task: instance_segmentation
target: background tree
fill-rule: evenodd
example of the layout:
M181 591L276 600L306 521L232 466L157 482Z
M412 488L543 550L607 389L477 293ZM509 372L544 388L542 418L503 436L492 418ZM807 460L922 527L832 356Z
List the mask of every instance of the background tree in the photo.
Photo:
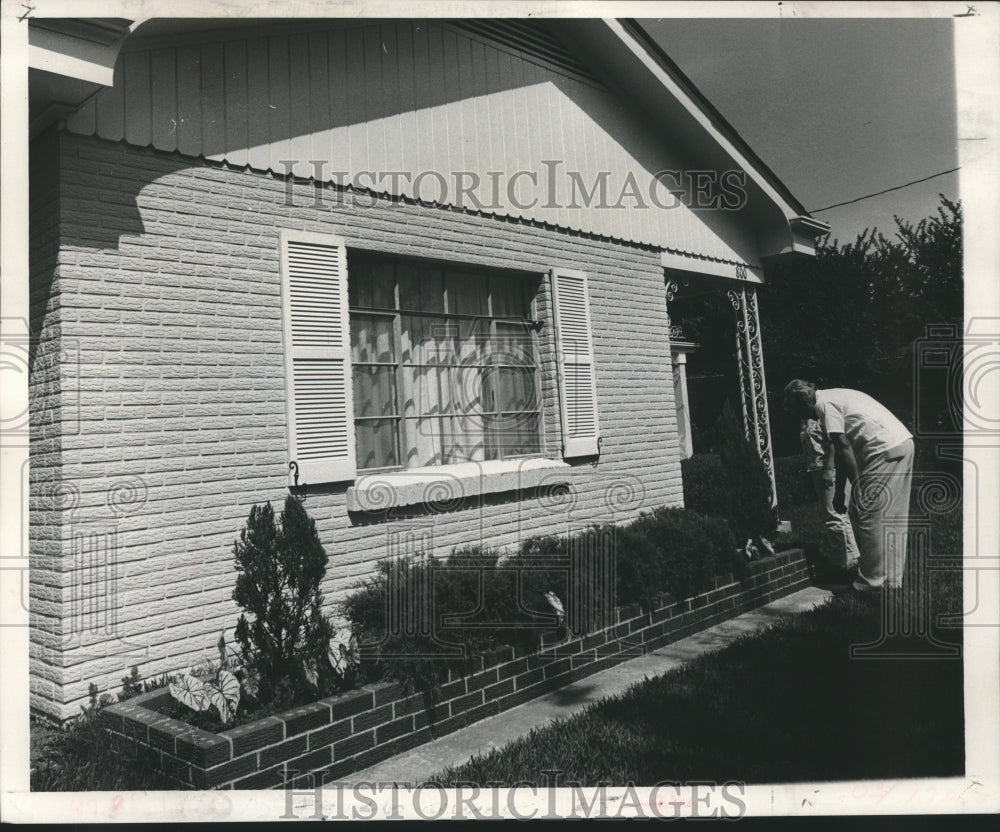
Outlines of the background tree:
M797 454L797 425L782 414L780 391L787 380L796 376L811 379L821 387L845 386L870 392L912 427L915 407L938 414L942 424L960 434L956 402L948 401L944 385L914 387L914 347L930 325L952 325L960 337L963 324L962 235L961 205L942 196L936 213L914 224L896 217L896 231L890 240L876 229L863 231L853 243L821 242L815 257L769 267L759 304L774 446L777 454ZM693 376L691 410L696 452L718 452L720 441L714 426L723 400L738 401L732 314L723 292L674 301L671 315L684 326L686 337L701 344L689 359L689 376ZM698 376L717 379L713 384L699 380Z

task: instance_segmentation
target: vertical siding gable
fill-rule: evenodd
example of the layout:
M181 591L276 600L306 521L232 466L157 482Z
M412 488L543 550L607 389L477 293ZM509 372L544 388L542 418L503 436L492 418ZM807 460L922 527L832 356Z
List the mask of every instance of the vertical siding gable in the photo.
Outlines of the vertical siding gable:
M155 148L166 151L173 151L177 149L176 137L177 129L177 97L176 52L172 49L155 49L150 54L151 78L152 144ZM112 138L106 131L102 122L95 126L96 133L103 138ZM110 92L104 89L95 97L99 99ZM71 118L67 125L70 130L75 131Z
M320 158L313 154L312 141L313 137L311 125L315 123L312 113L312 68L310 60L310 42L308 32L290 35L288 53L289 65L288 104L291 141L288 158L295 161L291 171L297 176L307 177L313 174L311 159Z
M201 61L201 125L204 147L225 146L226 107L225 102L225 67L224 44L207 44L202 48Z
M124 92L124 111L127 116L124 123L125 140L131 144L144 147L151 143L151 115L150 56L148 52L125 53L120 67L123 73L122 84Z
M528 24L495 27L492 41L486 23L473 31L462 22L382 21L355 27L287 34L262 31L223 42L132 49L121 56L114 87L104 90L67 120L69 131L155 147L284 175L293 161L296 176L320 176L326 180L349 181L365 171L425 173L419 180L363 177L359 184L377 192L438 202L442 197L441 175L446 176L446 203L473 210L479 205L457 194L456 172L480 181L476 196L485 213L515 217L729 262L757 264L754 231L736 217L652 206L648 194L655 171L688 167L663 135L651 129L644 115L582 73L551 40L525 38L522 49L512 38ZM649 206L613 209L571 205L570 171L577 171L588 190L607 172L607 198L613 205L632 171ZM554 202L546 202L548 170L543 162L557 163ZM538 185L522 176L507 199L508 177L519 171L531 171ZM494 205L491 174L499 176L499 205Z
M232 164L241 167L247 164L249 157L247 151L249 144L248 128L247 61L247 40L230 41L224 45L224 144L218 148L207 148L210 158L218 160L226 159Z

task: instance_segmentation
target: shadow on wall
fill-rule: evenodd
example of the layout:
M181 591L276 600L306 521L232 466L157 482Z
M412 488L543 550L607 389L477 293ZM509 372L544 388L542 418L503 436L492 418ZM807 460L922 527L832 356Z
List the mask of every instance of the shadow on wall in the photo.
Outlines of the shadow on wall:
M588 180L605 167L620 181L608 188L611 207L617 201L627 177L610 158L610 144L618 143L646 177L664 171L716 170L729 162L710 156L710 148L681 145L678 138L639 115L644 102L629 99L631 90L609 90L598 78L571 77L462 34L450 26L427 21L339 22L307 33L241 36L219 32L219 42L157 48L137 36L117 61L114 86L103 90L67 120L71 132L197 158L225 156L235 170L273 171L283 176L294 161L301 177L315 176L314 159L325 165L326 177L337 169L357 176L367 170L432 170L443 165L476 172L485 180L488 170L530 169L543 178L542 156L555 155L565 171L576 168ZM758 207L753 214L743 210L696 210L697 221L733 248L745 262L758 262L753 230L763 218ZM691 203L693 183L667 176L659 180L680 204ZM534 152L529 155L506 138L515 131L534 135ZM583 132L567 143L558 138L559 123L564 128ZM391 183L380 181L372 192L387 193ZM471 136L467 126L471 113L479 129ZM626 194L623 207L633 207L635 200ZM621 208L607 207L610 216L619 216ZM512 217L526 213L508 205ZM521 96L496 97L519 89Z

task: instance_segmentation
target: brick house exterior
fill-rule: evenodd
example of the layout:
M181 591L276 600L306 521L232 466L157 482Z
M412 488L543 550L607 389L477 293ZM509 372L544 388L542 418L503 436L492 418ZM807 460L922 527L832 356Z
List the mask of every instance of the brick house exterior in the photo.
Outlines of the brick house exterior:
M158 141L155 111L151 136L130 141L129 106L138 107L129 68L148 53L154 77L163 39L119 55L115 82L75 113L40 130L31 147L30 565L31 705L59 719L75 713L92 683L111 688L133 663L147 676L178 670L207 655L223 629L230 635L237 616L231 546L254 502L280 505L298 473L289 422L301 417L290 403L290 338L286 240L332 240L346 252L347 284L360 255L520 280L530 288L538 418L532 453L456 467L384 466L366 476L348 453L352 476L325 481L305 473L299 487L331 558L324 589L331 607L384 556L419 551L443 555L459 544L512 547L529 535L564 532L597 521L625 521L656 505L683 505L665 270L758 276L763 259L807 250L813 238L771 204L781 200L751 187L750 214L701 219L689 211L677 236L695 242L673 251L651 224L626 235L586 215L470 209L443 201L431 205L405 193L363 192L310 176L290 145L294 166L260 168L222 144L207 151L213 108L202 106L200 142L179 135L175 148ZM585 274L597 423L583 452L568 452L568 392L553 307L554 274ZM584 32L556 31L551 41L565 49L556 59L514 51L500 33L454 35L549 72L565 71L570 57L587 65L594 47ZM506 130L525 118L524 134L531 137L539 112L503 112ZM781 219L790 241L769 250L764 230ZM110 111L116 84L123 86L124 116ZM214 42L192 25L192 44ZM388 482L396 495L385 502L378 488ZM371 75L349 79L370 92ZM640 71L609 65L604 73ZM649 48L633 38L633 52ZM123 130L106 127L119 117Z

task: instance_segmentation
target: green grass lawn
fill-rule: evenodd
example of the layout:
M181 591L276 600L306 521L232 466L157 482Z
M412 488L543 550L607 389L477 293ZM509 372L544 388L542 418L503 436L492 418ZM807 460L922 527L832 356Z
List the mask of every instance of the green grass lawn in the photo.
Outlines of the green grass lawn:
M875 642L884 631L881 594L859 599L840 598L701 657L665 675L639 683L621 695L590 705L586 710L431 779L447 785L463 782L512 784L520 780L544 783L543 770L560 770L565 780L586 785L733 779L756 783L877 778L952 776L964 773L963 675L961 658L916 658L932 648L924 637L893 638L882 648L909 658L851 658L850 646ZM961 573L957 571L935 573L929 585L909 595L910 604L927 604L931 614L961 611ZM934 518L933 550L943 554L961 552L961 510ZM811 545L810 532L821 528L813 505L791 510L794 543ZM933 637L960 646L962 631L935 627Z

